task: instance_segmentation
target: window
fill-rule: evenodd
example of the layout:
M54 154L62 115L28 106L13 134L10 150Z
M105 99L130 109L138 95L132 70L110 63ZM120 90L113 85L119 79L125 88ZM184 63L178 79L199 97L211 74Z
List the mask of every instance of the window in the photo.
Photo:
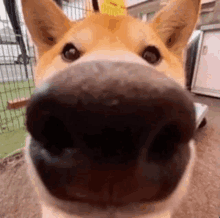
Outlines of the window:
M147 22L147 15L145 14L143 14L142 18L142 22Z
M156 12L151 12L147 14L147 21L149 21L154 17L155 13Z
M141 11L138 15L138 18L144 22L150 21L154 16L155 14L155 12L152 12L145 14L142 12Z
M143 16L143 12L140 12L139 15L139 17L141 20Z

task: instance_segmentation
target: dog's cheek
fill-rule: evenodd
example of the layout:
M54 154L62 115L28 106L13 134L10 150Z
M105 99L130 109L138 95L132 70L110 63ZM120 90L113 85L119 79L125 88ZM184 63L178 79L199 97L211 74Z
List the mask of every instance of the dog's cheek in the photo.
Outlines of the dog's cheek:
M35 72L35 83L36 87L38 87L45 81L49 78L53 76L55 74L61 71L67 67L71 64L64 61L63 61L60 55L59 55L52 60L51 61L50 57L47 57L46 61L42 62L40 61L36 67Z
M159 65L155 67L157 71L158 71L165 74L167 76L171 78L176 82L183 88L185 88L185 77L184 68L183 68L181 63L177 63L180 61L176 60L175 62L175 57L173 57L173 60L169 62L170 61L164 60L163 59Z

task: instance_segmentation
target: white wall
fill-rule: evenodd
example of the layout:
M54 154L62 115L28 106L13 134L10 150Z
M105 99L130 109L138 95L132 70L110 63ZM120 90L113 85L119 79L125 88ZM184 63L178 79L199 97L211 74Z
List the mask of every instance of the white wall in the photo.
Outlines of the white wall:
M127 6L128 7L139 3L146 2L148 1L146 0L126 0Z

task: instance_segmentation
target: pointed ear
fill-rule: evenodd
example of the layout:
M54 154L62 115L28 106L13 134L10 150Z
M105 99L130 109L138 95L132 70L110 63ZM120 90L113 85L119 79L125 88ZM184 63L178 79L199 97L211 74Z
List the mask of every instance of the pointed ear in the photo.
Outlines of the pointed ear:
M41 53L45 52L58 42L66 32L70 29L71 25L71 21L67 18L60 8L51 0L21 0L22 4L22 8L25 22L27 26L33 40L38 49L38 52Z
M153 20L151 24L150 24L160 37L164 43L172 52L181 57L182 57L184 49L195 27L198 18L201 5L201 0L171 0L156 16Z

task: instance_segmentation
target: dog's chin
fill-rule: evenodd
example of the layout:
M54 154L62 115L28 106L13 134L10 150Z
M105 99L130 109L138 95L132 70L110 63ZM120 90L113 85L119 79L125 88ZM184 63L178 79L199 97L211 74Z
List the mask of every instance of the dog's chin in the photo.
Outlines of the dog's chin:
M26 161L28 165L28 173L32 182L39 197L42 210L43 218L49 217L51 218L60 217L64 218L83 217L90 217L111 218L109 217L120 218L134 217L145 218L166 218L171 217L176 208L179 206L182 200L186 194L188 189L191 175L193 171L195 159L196 158L195 153L194 140L192 140L188 143L190 154L189 160L181 179L178 184L175 190L167 198L162 201L148 203L135 203L131 202L123 207L115 207L111 205L106 207L105 209L96 207L94 205L80 201L71 202L62 200L58 198L51 195L48 190L44 185L39 176L30 155L30 150L31 136L26 137L25 154Z

